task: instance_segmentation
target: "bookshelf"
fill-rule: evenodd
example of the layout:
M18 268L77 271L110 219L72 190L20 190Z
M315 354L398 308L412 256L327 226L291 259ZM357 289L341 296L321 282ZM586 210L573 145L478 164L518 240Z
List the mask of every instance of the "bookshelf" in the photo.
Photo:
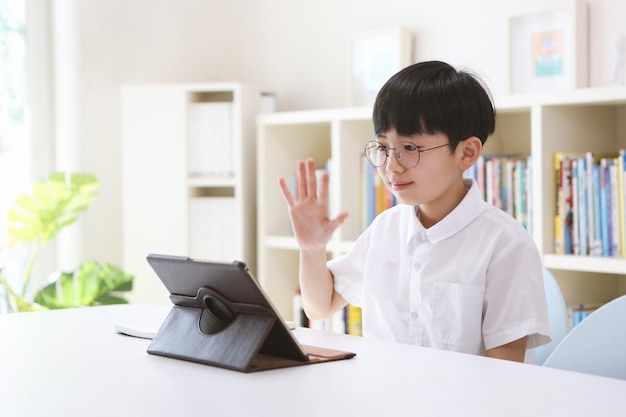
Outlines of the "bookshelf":
M130 85L122 87L122 177L123 199L123 265L125 270L135 275L134 302L167 302L167 293L144 259L148 253L160 253L223 261L244 260L254 272L256 263L256 216L255 207L256 185L256 146L254 121L259 110L260 92L253 87L239 83L200 83L196 84Z
M554 254L554 207L555 201L554 152L616 152L621 147L626 148L626 87L580 89L570 92L496 97L496 129L486 143L483 154L507 153L532 156L531 184L532 190L531 207L533 219L530 231L542 255L544 264L557 278L568 304L601 303L626 293L626 259L618 258L560 255ZM258 205L257 210L258 229L257 234L257 277L283 315L291 318L291 301L298 288L298 247L291 233L286 205L277 184L277 178L294 176L296 160L312 156L321 168L331 159L330 215L334 215L342 208L351 214L327 246L329 258L345 252L361 231L360 162L363 146L373 135L370 107L283 112L259 116L257 120L258 151L257 170Z

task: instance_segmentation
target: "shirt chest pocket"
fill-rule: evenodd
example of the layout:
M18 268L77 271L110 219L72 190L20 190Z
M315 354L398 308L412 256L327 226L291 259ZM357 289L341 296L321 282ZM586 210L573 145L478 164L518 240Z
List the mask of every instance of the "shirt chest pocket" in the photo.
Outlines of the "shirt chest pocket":
M484 287L448 282L437 282L435 286L432 300L433 322L433 337L435 341L449 345L464 346L476 346L482 343L482 311L484 295Z

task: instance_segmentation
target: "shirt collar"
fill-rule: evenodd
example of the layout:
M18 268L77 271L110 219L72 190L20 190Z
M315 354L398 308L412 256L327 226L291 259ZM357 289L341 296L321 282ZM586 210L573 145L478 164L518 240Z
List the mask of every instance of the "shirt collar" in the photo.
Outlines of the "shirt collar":
M478 216L484 209L484 204L479 187L474 179L465 179L464 183L468 190L466 194L459 204L443 219L435 225L427 229L420 222L417 217L415 209L412 206L411 213L411 217L407 231L406 242L407 244L420 233L424 239L434 243L450 237L462 229Z

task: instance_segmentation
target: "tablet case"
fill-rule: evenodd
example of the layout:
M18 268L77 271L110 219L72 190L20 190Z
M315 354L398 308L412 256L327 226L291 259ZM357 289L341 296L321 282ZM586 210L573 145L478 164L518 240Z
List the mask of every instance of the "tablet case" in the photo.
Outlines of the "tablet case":
M354 353L304 345L300 345L247 268L244 263L235 261L231 264L199 261L183 257L149 254L148 261L170 293L170 300L175 304L148 348L148 353L216 366L243 372L250 372L333 361L355 357Z

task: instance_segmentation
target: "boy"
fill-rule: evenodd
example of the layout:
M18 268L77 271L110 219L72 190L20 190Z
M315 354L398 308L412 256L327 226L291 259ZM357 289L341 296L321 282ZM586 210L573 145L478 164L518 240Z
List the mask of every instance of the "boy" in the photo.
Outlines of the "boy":
M479 157L487 137L495 129L495 112L490 96L477 78L441 62L433 61L411 65L390 78L378 94L373 111L373 119L376 138L366 144L365 155L400 203L378 215L347 254L326 262L326 244L348 215L345 211L332 220L328 216L328 174L324 175L319 186L315 176L315 162L311 159L297 162L297 197L291 194L284 179L279 179L300 251L300 283L305 311L313 319L327 318L349 303L362 307L363 336L523 362L526 349L550 342L540 256L530 236L516 220L482 200L476 182L463 178L463 174Z

